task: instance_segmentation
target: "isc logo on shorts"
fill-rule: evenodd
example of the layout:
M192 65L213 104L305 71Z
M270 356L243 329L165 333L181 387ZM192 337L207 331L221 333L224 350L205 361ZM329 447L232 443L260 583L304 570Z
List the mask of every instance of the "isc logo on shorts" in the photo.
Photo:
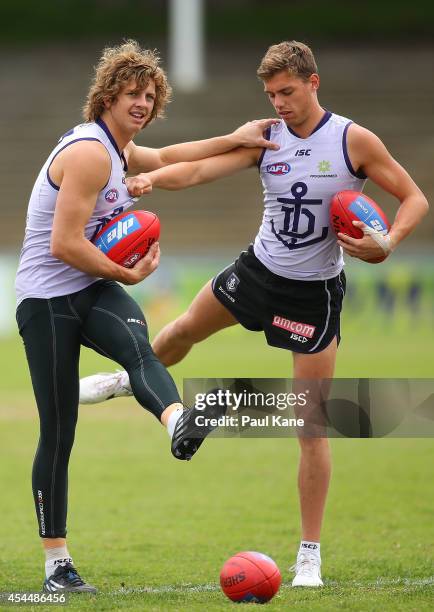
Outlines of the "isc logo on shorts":
M315 326L300 322L293 321L277 315L274 315L273 321L273 325L281 328L293 333L297 334L306 338L312 338L316 328Z

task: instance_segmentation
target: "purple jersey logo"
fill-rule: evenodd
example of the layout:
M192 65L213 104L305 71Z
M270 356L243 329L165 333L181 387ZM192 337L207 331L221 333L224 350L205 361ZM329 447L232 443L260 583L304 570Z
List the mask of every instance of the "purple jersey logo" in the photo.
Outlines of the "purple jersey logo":
M109 203L113 203L117 201L119 197L119 193L117 189L113 188L112 188L105 193L105 200Z
M284 162L278 162L273 164L267 165L266 170L266 172L275 175L279 176L288 174L290 171L291 167L288 163Z

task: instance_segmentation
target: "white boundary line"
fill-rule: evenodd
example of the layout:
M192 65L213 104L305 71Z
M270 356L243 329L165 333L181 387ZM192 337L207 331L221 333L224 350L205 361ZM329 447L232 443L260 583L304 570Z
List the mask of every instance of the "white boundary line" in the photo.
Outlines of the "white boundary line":
M130 587L118 589L109 593L111 595L125 595L139 593L159 594L168 593L191 593L216 592L220 590L220 586L215 583L211 583L199 585L194 585L190 583L176 585L167 585L159 587ZM379 578L375 581L366 581L368 582L354 581L341 582L335 581L326 581L324 587L329 587L333 588L337 587L378 588L386 588L396 586L434 586L434 576L418 579L404 578ZM281 584L281 589L287 589L292 588L290 582Z

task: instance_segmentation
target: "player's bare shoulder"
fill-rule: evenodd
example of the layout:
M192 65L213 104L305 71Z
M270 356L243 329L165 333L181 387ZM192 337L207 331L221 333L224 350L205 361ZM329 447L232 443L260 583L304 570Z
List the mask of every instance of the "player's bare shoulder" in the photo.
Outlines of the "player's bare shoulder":
M105 146L99 140L79 140L72 143L63 150L56 156L51 165L49 171L51 180L60 187L65 175L76 177L79 182L88 182L100 184L102 188L109 178L111 170L111 163L110 156Z
M380 147L384 147L384 145L380 138L373 132L366 128L356 123L351 123L348 129L347 138L347 143L350 150L358 151L359 150L370 151L368 150L374 151Z
M347 141L348 152L354 168L358 170L362 168L375 159L387 155L389 155L385 146L379 137L374 133L368 129L356 123L352 123L348 128Z
M100 165L111 164L109 152L101 141L94 139L81 139L73 142L55 157L64 163L84 164L91 162Z

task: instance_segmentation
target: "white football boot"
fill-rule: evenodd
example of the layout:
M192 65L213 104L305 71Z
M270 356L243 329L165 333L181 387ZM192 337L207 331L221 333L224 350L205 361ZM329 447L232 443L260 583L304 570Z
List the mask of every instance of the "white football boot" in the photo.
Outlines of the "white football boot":
M93 404L102 402L113 398L131 396L133 395L130 384L128 375L126 371L119 371L110 373L100 373L80 379L80 387L79 404Z
M298 555L296 564L289 569L296 574L292 582L293 587L303 586L306 587L318 587L323 586L323 582L321 578L321 560L317 555L301 552Z

